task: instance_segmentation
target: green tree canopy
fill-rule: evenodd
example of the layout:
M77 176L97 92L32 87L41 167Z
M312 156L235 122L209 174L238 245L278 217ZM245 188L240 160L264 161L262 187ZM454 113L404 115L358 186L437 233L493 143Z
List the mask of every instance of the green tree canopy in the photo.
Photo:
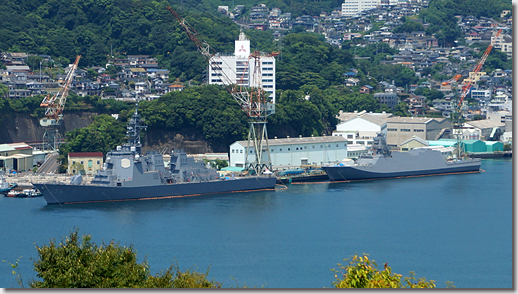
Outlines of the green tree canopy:
M80 241L77 228L57 245L54 239L47 245L41 247L36 246L39 258L34 262L34 268L40 281L30 281L30 288L220 288L220 283L208 280L207 275L189 270L182 272L174 265L159 274L151 275L147 261L138 264L136 253L132 246L121 246L112 242L98 246L91 241L91 235L83 235Z
M61 160L60 172L62 172L66 169L69 152L102 152L104 154L113 149L118 145L120 145L126 141L125 136L126 132L124 123L106 114L102 114L95 117L93 123L87 127L73 130L66 133L65 136L66 143L61 145L59 149L59 155L58 160Z
M426 87L420 87L415 90L414 94L423 96L430 100L440 99L444 98L444 94L440 91L436 89L430 89Z
M340 270L334 270L336 279L332 284L337 288L435 288L435 281L422 278L416 279L413 272L410 272L410 277L406 277L401 281L402 275L393 273L390 267L388 267L386 262L383 270L378 269L375 261L368 258L368 254L363 254L363 256L353 255L352 258L347 266L343 266L342 264L338 264ZM447 282L447 287L454 287L451 282ZM343 261L349 260L348 258Z

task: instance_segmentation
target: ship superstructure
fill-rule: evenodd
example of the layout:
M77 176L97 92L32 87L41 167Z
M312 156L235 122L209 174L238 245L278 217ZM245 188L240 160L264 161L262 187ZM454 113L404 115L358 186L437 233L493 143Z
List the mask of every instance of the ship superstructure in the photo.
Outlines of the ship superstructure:
M402 177L469 172L476 172L480 170L480 159L467 158L463 159L456 158L456 159L447 160L440 151L431 149L417 148L407 152L389 151L386 145L385 139L380 132L374 139L372 148L370 152L359 157L356 163L352 164L347 164L341 163L336 165L324 166L322 168L327 174L330 180L335 181L358 180Z
M181 197L208 194L255 190L275 189L276 178L272 176L255 176L220 178L216 170L206 166L201 162L197 162L182 150L172 150L169 168L165 164L162 154L156 151L149 151L143 156L141 152L140 131L145 128L138 112L138 102L133 116L129 119L127 127L128 142L107 153L103 168L95 175L91 183L84 183L80 175L74 176L69 184L45 183L32 183L36 188L41 191L48 204L59 204L85 202L98 202Z

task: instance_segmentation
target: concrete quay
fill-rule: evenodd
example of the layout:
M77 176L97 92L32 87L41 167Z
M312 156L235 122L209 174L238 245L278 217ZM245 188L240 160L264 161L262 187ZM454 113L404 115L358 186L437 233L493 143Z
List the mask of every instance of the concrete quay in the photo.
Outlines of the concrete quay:
M18 187L29 188L33 187L32 183L61 183L66 184L70 183L71 175L61 174L38 174L30 172L25 173L5 175L5 178L8 183L17 183ZM89 176L83 176L83 182L90 182L93 177Z

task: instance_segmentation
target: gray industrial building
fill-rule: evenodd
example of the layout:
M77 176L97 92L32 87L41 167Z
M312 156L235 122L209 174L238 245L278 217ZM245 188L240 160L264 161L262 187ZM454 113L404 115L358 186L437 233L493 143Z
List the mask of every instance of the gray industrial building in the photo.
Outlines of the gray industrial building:
M278 139L276 138L268 140L269 144L271 161L274 168L281 167L308 165L321 165L327 163L339 161L347 158L347 139L340 136L325 136L313 137L284 138ZM255 150L251 145L248 154L246 150L248 141L235 141L230 147L230 166L241 167L245 167L245 156L248 155L248 162L254 162L255 158Z

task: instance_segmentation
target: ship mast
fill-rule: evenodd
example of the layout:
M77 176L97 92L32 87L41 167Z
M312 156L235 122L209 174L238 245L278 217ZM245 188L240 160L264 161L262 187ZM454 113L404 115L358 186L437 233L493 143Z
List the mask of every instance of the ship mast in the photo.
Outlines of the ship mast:
M129 146L137 148L136 149L137 154L141 154L141 148L142 148L140 136L140 130L144 130L148 127L143 125L142 126L143 121L140 116L138 112L138 98L135 106L135 110L132 117L128 120L127 130L128 142Z

